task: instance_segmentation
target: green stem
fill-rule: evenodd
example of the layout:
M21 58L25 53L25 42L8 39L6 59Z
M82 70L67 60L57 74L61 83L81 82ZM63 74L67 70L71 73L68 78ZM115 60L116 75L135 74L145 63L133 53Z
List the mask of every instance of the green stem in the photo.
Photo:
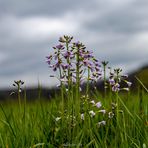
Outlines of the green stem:
M18 84L18 99L20 111L21 111L21 103L20 90L20 84Z
M86 96L89 95L89 85L90 73L90 69L88 67L88 71L87 82L86 95Z
M106 65L103 66L104 74L104 99L106 96Z
M79 95L80 91L79 93L80 81L80 75L79 74L80 70L79 65L80 65L79 52L79 47L77 50L76 59L77 63L76 64L76 89L78 100L80 96Z

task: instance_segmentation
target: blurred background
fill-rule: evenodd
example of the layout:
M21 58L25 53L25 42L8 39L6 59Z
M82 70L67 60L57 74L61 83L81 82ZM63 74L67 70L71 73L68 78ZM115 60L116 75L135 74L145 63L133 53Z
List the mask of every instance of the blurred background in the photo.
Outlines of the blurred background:
M37 86L39 80L42 86L52 86L57 83L55 79L48 77L52 73L46 63L46 56L52 52L52 47L58 43L58 38L63 35L70 35L74 36L74 40L83 42L89 50L93 50L95 55L100 61L105 60L109 61L112 67L121 67L127 74L143 66L148 64L148 0L93 0L89 1L83 0L43 0L45 1L37 0L0 0L0 88L10 88L14 80L21 80L25 81L26 86Z

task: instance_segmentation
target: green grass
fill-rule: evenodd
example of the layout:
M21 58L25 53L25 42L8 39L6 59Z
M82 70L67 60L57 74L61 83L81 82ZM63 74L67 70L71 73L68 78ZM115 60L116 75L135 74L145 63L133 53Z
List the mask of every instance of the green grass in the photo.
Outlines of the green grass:
M76 147L117 148L141 148L145 145L148 146L148 100L148 95L143 93L142 102L139 101L139 97L137 94L133 95L128 94L120 95L119 101L118 122L117 121L117 113L116 109L112 110L111 102L116 102L115 98L113 95L109 97L103 98L99 94L95 94L89 99L97 101L101 101L103 105L101 109L105 109L107 112L104 116L102 113L98 113L99 109L91 105L86 99L81 102L86 103L81 105L80 112L77 111L78 107L77 101L73 102L65 100L64 105L61 100L61 96L56 97L50 101L43 101L39 100L32 102L23 102L21 105L21 111L17 102L12 101L1 103L0 112L0 148L33 148L37 147L42 148L69 147ZM90 110L94 110L96 113L95 117L91 118L88 112ZM108 119L108 112L113 111L115 115L112 119ZM103 120L107 121L105 126L98 126L97 123ZM85 113L85 118L83 121L80 117L80 113ZM55 121L56 117L61 117L61 120Z

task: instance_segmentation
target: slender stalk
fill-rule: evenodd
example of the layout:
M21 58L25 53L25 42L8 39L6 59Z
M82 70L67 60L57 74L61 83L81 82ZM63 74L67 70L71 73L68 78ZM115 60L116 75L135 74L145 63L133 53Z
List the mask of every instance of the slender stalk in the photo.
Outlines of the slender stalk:
M17 89L18 96L19 108L21 112L21 103L20 90L20 84L18 84L18 91Z
M105 64L103 68L104 74L104 99L106 96L106 66Z
M103 78L104 80L104 99L106 96L106 67L108 63L108 61L102 61L103 69L104 74L103 72L104 76Z
M79 48L77 48L76 61L76 90L77 94L77 98L78 100L80 96L79 92L80 93L79 89L80 87L80 74L79 76L80 72L80 69L79 64L80 66L79 52Z
M90 73L90 69L88 68L87 83L86 92L86 98L87 96L88 94L89 96L89 85Z

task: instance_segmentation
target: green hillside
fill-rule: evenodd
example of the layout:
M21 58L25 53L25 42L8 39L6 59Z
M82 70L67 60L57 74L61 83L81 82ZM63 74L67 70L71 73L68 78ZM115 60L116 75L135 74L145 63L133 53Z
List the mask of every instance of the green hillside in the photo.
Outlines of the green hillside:
M143 68L139 71L136 73L136 75L144 85L148 88L148 67L145 67Z

